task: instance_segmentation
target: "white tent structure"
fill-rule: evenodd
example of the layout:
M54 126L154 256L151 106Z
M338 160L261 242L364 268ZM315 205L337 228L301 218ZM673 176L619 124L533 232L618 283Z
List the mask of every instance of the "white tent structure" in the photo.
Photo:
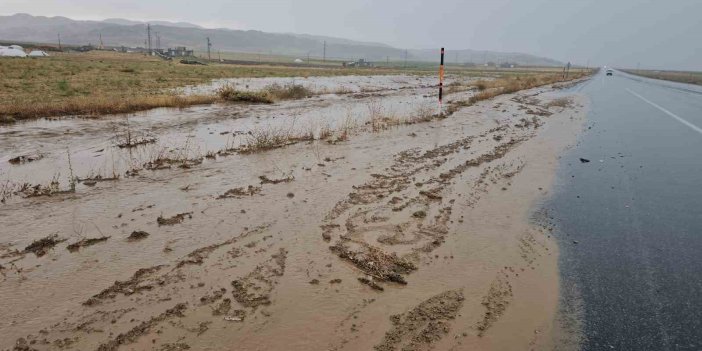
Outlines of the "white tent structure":
M16 45L13 45L9 47L0 46L0 57L26 57L27 55L20 47Z
M303 63L304 61L298 58L294 60L294 63Z
M30 57L44 57L49 56L47 53L41 50L33 50L27 55Z

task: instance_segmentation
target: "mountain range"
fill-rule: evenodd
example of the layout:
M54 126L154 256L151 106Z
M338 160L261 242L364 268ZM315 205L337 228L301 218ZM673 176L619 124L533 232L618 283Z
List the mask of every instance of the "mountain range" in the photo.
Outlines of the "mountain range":
M152 47L162 48L184 46L201 51L207 50L206 38L209 37L214 51L272 54L305 57L309 54L313 57L322 57L325 44L327 58L349 60L362 58L372 61L399 60L422 61L435 61L437 57L437 49L400 49L382 43L366 42L314 35L286 33L271 33L254 30L235 30L222 28L212 29L185 22L150 21L152 37ZM34 16L27 14L17 14L9 16L0 16L0 39L4 42L12 41L42 43L56 43L59 32L62 43L74 45L99 45L101 37L103 45L113 47L145 47L147 35L146 22L115 18L99 21L77 20L58 16L54 17ZM490 61L515 63L521 65L544 66L561 66L561 62L547 58L521 53L513 53L464 49L455 51L447 50L446 62L455 63L473 62L480 64Z

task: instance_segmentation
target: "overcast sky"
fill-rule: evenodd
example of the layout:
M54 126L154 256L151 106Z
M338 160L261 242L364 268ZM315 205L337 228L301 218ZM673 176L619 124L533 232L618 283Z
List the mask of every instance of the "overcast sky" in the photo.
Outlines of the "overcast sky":
M315 34L386 43L401 48L431 48L438 47L523 52L583 64L589 60L590 64L634 67L640 62L642 68L702 69L702 0L416 0L196 0L142 0L138 1L96 0L0 0L0 14L8 15L20 12L49 16L59 15L77 19L101 19L115 17L139 20L185 21L209 27Z

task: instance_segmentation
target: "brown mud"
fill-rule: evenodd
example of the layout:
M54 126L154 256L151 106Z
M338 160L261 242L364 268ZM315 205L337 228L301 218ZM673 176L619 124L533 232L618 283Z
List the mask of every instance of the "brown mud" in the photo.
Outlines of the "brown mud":
M215 138L242 137L261 120L300 124L286 113L345 121L347 107L368 102L347 94L320 96L296 102L250 107L233 106L186 109L167 119L131 119L135 129L149 125L159 143L176 140L171 150L150 151L151 144L122 149L133 153L134 159L114 153L115 163L142 165L149 160L168 169L140 169L129 176L85 188L82 183L69 195L9 199L0 210L0 311L0 349L73 350L206 350L253 349L280 350L498 350L554 348L558 294L557 250L549 228L532 209L550 193L559 154L575 142L584 120L584 98L548 86L498 97L456 110L450 117L381 128L362 128L332 143L318 138L263 152L195 157L213 149L202 140L220 140L222 147L238 147ZM90 158L105 159L104 145L89 142L110 123L60 120L53 125L34 122L26 126L42 126L40 134L24 135L39 144L69 139L74 161L78 174L111 175L110 169L91 173ZM412 77L403 82L385 81L372 99L397 102L419 92L433 94L430 87L410 88ZM44 159L14 166L28 183L39 169L52 178L51 162L62 165L63 159L49 152ZM451 99L466 98L472 90L449 95ZM549 102L569 96L569 104ZM184 145L182 135L196 135ZM8 134L19 127L8 125Z

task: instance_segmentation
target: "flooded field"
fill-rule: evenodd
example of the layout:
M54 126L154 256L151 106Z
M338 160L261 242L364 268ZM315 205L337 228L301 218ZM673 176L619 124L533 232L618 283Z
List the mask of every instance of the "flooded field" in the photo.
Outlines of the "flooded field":
M210 93L224 84L231 84L243 89L259 90L271 84L301 84L320 94L311 98L268 105L214 105L190 107L181 110L161 109L106 119L46 119L2 127L0 131L0 177L7 193L27 185L46 185L56 178L62 188L67 187L70 174L83 179L100 177L109 179L143 169L145 164L161 159L193 160L225 150L237 148L253 141L250 134L254 132L318 139L325 134L344 129L348 134L370 122L372 118L398 120L436 113L436 89L432 87L430 78L405 76L383 76L359 77L272 78L233 79L217 81L211 85L192 87L184 90ZM467 97L468 91L455 94L456 98ZM325 93L328 89L338 93Z
M435 77L385 76L369 77L298 78L293 81L317 92L314 97L265 105L210 105L91 119L65 118L0 126L0 190L3 196L0 212L0 284L0 349L195 350L309 350L540 349L549 345L558 328L554 321L558 298L557 246L550 236L548 214L531 212L549 193L559 153L574 143L583 125L586 99L549 85L487 100L442 117L437 116ZM210 85L186 88L183 93L210 92L227 83L254 91L271 84L292 84L292 78L221 80ZM464 100L476 93L470 89L457 89L446 100Z

